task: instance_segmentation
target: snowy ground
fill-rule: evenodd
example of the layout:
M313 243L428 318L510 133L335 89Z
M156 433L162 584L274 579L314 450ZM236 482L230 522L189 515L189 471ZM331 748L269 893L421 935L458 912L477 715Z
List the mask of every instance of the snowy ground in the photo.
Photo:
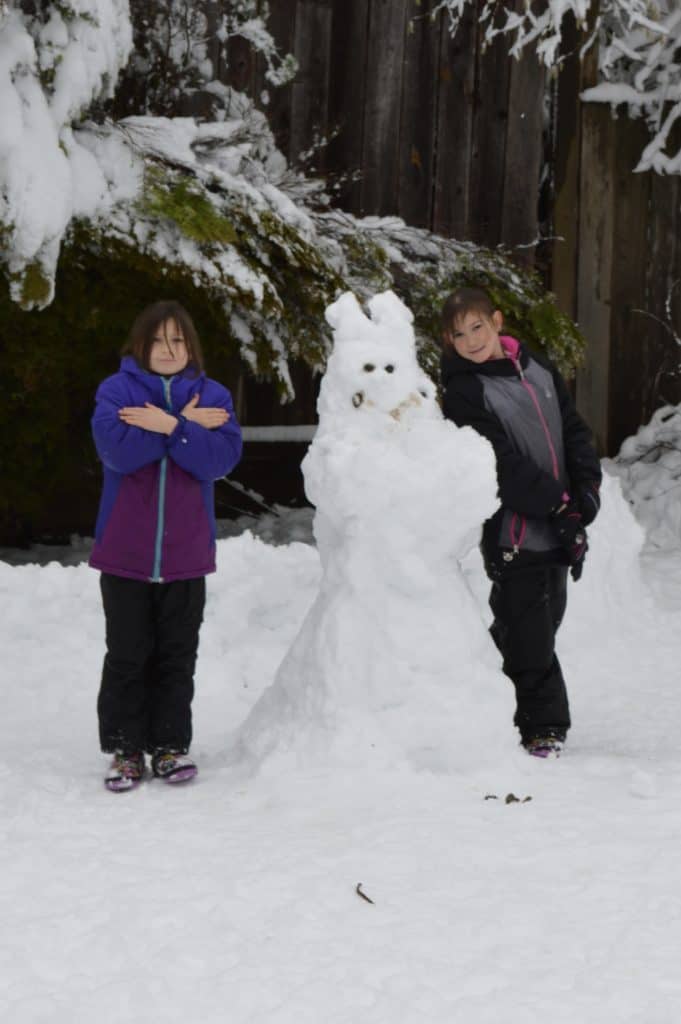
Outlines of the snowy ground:
M98 753L94 710L103 639L96 573L81 565L0 565L4 742L0 754L0 906L0 1019L15 1024L116 1024L149 1020L203 1024L514 1024L540 1018L559 1024L677 1024L681 1016L679 850L681 844L679 718L681 555L646 551L639 577L638 531L615 490L592 537L591 562L579 587L573 588L560 648L572 698L574 729L560 761L538 762L519 752L510 724L497 756L477 762L468 721L451 721L451 744L470 754L470 767L455 773L416 772L406 761L389 773L361 763L319 761L314 771L276 757L254 778L228 757L233 734L273 675L315 595L320 572L316 548L300 542L275 546L247 533L220 541L218 574L212 578L198 670L194 749L202 774L184 790L149 781L133 794L111 795L101 784L106 760ZM475 557L466 571L483 616L486 586ZM511 692L500 675L494 698L510 720ZM463 664L442 685L456 687ZM359 898L358 882L374 904Z

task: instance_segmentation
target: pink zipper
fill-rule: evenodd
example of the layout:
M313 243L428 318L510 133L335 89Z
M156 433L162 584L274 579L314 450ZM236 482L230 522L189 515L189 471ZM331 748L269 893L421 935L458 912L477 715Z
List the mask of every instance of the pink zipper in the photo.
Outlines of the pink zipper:
M554 477L557 481L559 477L558 461L547 423L542 411L540 405L533 387L526 379L520 363L513 357L509 355L520 377L521 382L530 396L544 431L551 458Z
M514 556L518 554L526 533L526 517L519 517L517 513L513 513L510 526L510 538L512 543ZM516 533L516 526L519 519L520 521L520 531L518 536Z
M547 423L533 387L526 379L519 361L506 350L506 355L512 362L519 376L521 383L531 398L544 432L550 453L554 477L558 480L559 476L558 460ZM512 553L504 556L505 560L511 561L518 554L526 533L526 518L513 513L510 526L510 537L513 549ZM516 533L516 527L519 519L521 524L519 534Z

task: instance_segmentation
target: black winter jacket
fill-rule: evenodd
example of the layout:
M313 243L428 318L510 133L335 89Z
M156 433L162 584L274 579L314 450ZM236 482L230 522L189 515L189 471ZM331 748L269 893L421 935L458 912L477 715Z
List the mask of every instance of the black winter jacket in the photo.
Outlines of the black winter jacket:
M460 426L469 425L492 443L496 457L498 490L501 506L484 527L482 549L488 574L494 579L506 571L539 562L566 564L568 558L559 543L552 522L552 512L569 496L577 498L584 489L601 484L600 462L591 442L591 433L577 412L562 377L550 362L529 352L513 338L502 336L501 343L507 357L477 364L458 355L453 349L445 348L441 362L444 415Z

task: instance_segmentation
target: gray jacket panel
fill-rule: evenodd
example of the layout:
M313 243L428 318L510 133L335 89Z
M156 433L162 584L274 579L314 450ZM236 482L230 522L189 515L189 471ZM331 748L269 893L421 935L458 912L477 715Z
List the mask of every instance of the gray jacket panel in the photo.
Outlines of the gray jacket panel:
M566 491L568 484L564 455L562 418L551 372L530 358L522 379L518 376L481 376L485 407L498 418L517 452L532 459L540 468L558 479ZM502 547L512 548L519 539L524 525L524 533L521 546L529 550L546 551L561 546L550 521L520 517L505 509L499 542Z

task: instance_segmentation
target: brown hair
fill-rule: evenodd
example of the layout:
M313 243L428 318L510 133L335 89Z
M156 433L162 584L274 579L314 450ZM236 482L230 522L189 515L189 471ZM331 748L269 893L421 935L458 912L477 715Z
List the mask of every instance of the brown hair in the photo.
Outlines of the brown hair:
M443 306L441 316L442 333L444 344L452 345L451 336L451 331L456 322L470 313L476 313L491 319L496 309L495 305L487 292L480 288L474 287L460 287L448 296Z
M148 371L151 346L159 326L173 319L181 330L187 348L188 358L188 366L197 374L203 371L203 356L199 337L191 317L185 308L179 303L173 300L161 300L147 307L139 314L133 324L122 353L133 356L141 367Z

